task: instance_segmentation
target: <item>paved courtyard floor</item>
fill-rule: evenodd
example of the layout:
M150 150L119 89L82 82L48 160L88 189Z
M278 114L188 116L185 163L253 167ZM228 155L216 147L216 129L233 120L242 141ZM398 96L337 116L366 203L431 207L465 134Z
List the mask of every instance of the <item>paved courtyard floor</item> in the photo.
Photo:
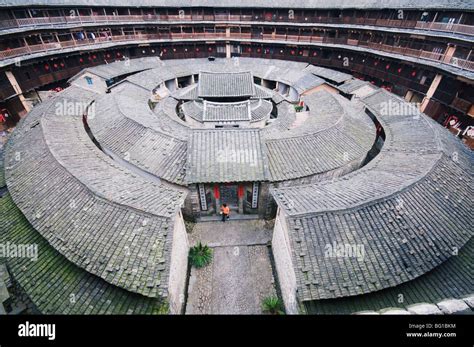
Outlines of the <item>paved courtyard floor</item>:
M264 298L270 295L276 295L275 285L270 258L270 250L268 245L271 240L272 230L261 220L250 220L248 221L208 222L197 223L189 237L191 245L195 244L199 241L210 246L213 250L213 258L212 263L201 269L192 268L188 291L186 314L262 314L261 305Z

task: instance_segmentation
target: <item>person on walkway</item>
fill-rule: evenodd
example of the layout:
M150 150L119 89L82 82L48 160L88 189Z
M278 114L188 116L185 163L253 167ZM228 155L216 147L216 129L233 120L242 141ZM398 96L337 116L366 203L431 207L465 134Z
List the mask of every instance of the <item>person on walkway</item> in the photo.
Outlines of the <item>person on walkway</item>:
M229 219L230 213L230 208L225 203L221 206L220 211L220 212L222 216L222 222L225 222L227 218L228 219Z

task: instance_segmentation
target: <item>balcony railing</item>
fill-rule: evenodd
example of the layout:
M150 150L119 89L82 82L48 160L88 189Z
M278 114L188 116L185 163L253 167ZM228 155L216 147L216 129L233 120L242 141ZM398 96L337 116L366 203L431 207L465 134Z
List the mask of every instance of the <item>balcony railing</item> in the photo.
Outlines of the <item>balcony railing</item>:
M414 49L406 47L400 47L383 44L371 42L359 42L358 45L359 46L365 47L376 50L404 55L413 57L427 59L429 60L442 61L444 54Z
M451 32L470 35L474 35L474 26L459 24L455 24L435 22L423 22L417 21L415 28L417 29L421 29L439 31Z
M429 22L409 20L402 20L380 19L352 17L325 17L295 16L291 19L286 16L280 16L272 17L232 14L219 14L209 15L195 14L173 15L167 14L155 15L150 14L146 15L117 15L113 16L107 15L81 16L72 15L72 16L26 18L0 20L0 29L7 29L23 27L33 27L73 23L97 23L101 24L127 22L155 22L160 21L165 22L188 21L244 22L287 22L296 25L302 23L336 24L359 25L365 25L387 27L419 29L433 31L440 31L471 35L474 35L474 26L461 24L456 24L436 22Z
M282 41L290 43L309 43L345 45L355 47L361 47L391 53L434 61L458 67L467 70L474 71L474 62L453 57L447 63L443 61L444 53L437 53L405 47L400 47L377 43L345 38L333 38L316 36L300 35L264 34L253 35L250 33L230 33L230 39L251 40L249 39L264 40L265 42ZM98 37L94 39L76 40L62 41L58 42L33 45L5 50L0 52L0 60L4 59L13 58L38 52L60 50L68 48L92 45L109 42L147 41L160 40L172 40L176 41L188 39L206 40L211 39L229 39L225 32L201 32L197 33L172 33L138 34L114 35L106 37Z
M463 68L464 69L470 70L474 70L474 61L459 59L461 58L452 57L449 63L452 65Z

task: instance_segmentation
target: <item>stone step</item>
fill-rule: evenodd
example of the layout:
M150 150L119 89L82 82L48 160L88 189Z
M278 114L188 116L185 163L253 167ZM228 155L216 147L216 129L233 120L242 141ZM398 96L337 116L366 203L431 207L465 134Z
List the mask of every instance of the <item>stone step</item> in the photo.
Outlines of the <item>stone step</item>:
M231 214L229 221L236 220L255 220L259 219L259 215L253 215L237 214L233 213L235 214ZM221 221L222 216L218 215L214 215L216 216L202 216L197 218L198 223L199 222L208 222Z

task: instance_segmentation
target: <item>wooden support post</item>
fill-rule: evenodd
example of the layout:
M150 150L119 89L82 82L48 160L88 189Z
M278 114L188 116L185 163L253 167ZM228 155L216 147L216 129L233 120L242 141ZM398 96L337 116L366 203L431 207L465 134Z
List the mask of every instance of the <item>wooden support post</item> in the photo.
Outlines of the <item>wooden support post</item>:
M429 103L430 100L436 91L442 79L442 75L441 74L437 74L433 80L424 98L420 107L421 112L424 112Z
M26 112L29 112L30 110L31 109L24 96L22 90L17 81L15 77L11 71L5 71L5 74L10 83L12 87L15 91L19 99L19 100Z

